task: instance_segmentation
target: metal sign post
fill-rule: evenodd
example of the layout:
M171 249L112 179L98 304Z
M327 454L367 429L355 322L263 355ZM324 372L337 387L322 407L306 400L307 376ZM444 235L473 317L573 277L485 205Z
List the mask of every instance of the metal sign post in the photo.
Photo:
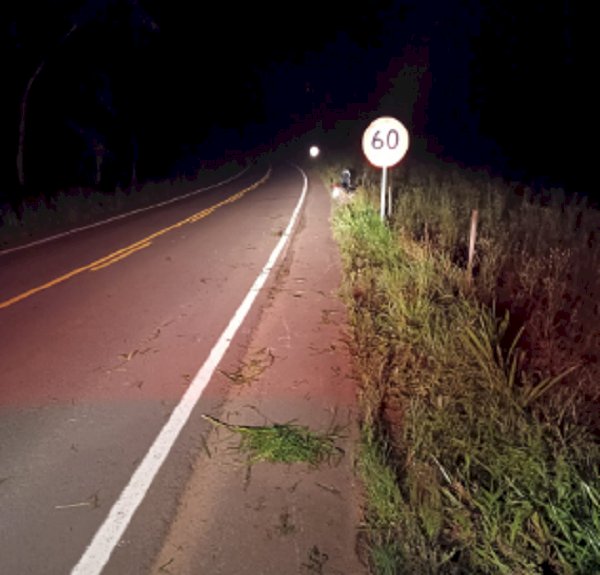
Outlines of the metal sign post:
M380 200L380 216L383 221L386 216L387 168L396 165L406 154L409 144L409 137L408 132L402 123L393 117L384 116L372 121L363 134L362 143L363 152L372 165L382 168L382 176ZM391 194L390 192L388 215L391 215Z
M385 210L386 203L387 181L387 166L383 166L382 169L381 190L380 199L380 217L383 221L386 211Z

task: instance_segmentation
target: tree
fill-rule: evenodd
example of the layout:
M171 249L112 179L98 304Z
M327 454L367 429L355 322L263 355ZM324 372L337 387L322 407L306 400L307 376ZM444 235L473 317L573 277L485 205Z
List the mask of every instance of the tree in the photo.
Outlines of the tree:
M18 139L17 158L17 170L18 180L21 187L25 187L24 157L25 143L26 123L27 109L29 100L29 96L34 82L39 75L46 64L48 58L44 58L40 63L28 81L24 92L20 102L20 111ZM64 44L68 39L78 28L78 24L73 24L69 31L61 38L59 45Z
M118 21L117 25L119 34L123 34L131 36L131 45L127 49L134 50L137 44L141 43L141 32L145 30L155 30L159 27L140 5L138 0L105 0L99 3L94 0L87 0L69 19L72 23L67 32L60 37L53 49L44 55L28 80L19 103L18 141L16 162L18 182L21 188L25 187L26 181L25 164L24 160L27 147L27 120L31 92L36 80L47 66L49 61L57 58L57 53L60 48L64 47L75 33L90 24L103 25L109 20L116 15ZM104 132L107 127L102 125L102 121L98 119L98 125L89 127L89 131L94 137L86 137L82 140L86 143L86 153L92 152L96 159L96 171L94 181L100 179L103 159L108 152L109 139ZM134 147L132 163L134 164L130 171L135 179L137 155L137 139L135 133L131 133L131 139ZM103 100L103 94L96 94L96 100ZM119 58L127 58L127 56L119 54ZM113 72L106 72L112 76ZM120 28L125 24L125 29Z

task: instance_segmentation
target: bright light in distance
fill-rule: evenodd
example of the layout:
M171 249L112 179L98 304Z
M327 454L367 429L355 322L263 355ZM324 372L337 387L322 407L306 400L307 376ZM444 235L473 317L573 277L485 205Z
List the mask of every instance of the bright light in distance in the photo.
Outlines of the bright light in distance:
M312 158L314 158L318 156L320 152L319 148L316 146L311 146L309 153Z

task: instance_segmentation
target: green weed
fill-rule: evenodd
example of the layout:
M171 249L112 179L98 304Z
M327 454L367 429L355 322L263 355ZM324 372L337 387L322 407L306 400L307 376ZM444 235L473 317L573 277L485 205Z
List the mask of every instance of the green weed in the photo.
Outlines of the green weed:
M202 416L213 424L227 429L232 432L237 433L240 437L239 450L247 455L251 464L261 461L285 463L305 462L313 466L317 466L322 463L333 461L343 455L343 450L334 443L340 437L336 431L321 434L312 431L307 427L290 423L261 426L245 426L226 423L207 415Z

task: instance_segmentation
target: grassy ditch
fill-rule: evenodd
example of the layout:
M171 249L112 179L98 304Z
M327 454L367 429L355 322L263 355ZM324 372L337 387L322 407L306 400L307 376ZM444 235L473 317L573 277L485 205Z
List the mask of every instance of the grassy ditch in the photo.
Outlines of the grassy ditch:
M600 254L594 234L598 213L574 200L568 204L488 182L476 182L458 173L422 171L414 167L396 179L395 214L387 224L380 222L377 183L360 188L353 201L337 207L333 219L334 233L341 250L345 274L343 290L354 334L356 368L361 378L362 444L360 468L367 498L366 521L371 571L377 574L600 574L600 452L596 427L598 403L598 309ZM470 209L478 209L481 223L473 279L465 275Z

